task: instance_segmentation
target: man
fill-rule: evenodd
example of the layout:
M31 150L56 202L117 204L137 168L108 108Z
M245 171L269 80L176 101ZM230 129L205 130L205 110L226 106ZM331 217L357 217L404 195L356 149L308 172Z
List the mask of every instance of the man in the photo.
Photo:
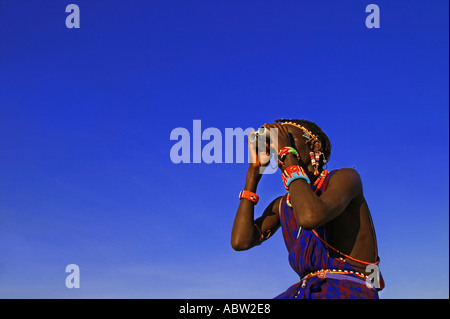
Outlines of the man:
M254 220L254 207L258 201L257 186L262 176L260 168L268 165L268 153L264 150L257 150L254 143L249 143L249 152L252 159L248 170L244 190L239 194L240 202L232 228L231 245L236 250L247 250L267 240L281 226L285 242L288 249L290 264L300 277L300 281L275 298L378 298L378 292L384 285L377 266L379 262L375 232L369 209L364 197L360 175L353 169L345 168L328 172L323 168L331 154L331 144L327 136L315 123L304 120L278 120L273 123L263 125L267 129L276 129L278 134L270 133L271 142L277 134L277 142L267 146L275 148L278 154L278 165L282 173L282 178L287 194L272 201L258 219Z

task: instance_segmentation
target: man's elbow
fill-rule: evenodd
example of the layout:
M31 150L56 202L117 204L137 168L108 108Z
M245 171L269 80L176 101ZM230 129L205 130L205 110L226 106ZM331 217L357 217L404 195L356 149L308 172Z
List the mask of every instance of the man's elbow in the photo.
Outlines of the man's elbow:
M310 230L314 230L314 229L318 228L317 225L317 224L309 222L299 222L299 225L302 229L310 231Z
M242 251L247 250L251 248L251 245L241 240L236 239L232 238L231 240L231 244L232 248L236 251Z
M233 250L238 251L244 251L248 249L246 246L238 244L233 244L231 245L233 249Z
M321 226L321 221L318 217L317 219L317 214L312 213L314 212L308 212L310 213L305 213L299 216L297 216L297 222L298 224L301 228L309 231L317 228Z

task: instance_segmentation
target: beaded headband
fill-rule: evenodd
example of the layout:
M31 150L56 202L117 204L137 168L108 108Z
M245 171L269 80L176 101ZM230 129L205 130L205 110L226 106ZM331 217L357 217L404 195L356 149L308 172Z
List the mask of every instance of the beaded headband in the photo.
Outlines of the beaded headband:
M284 122L280 124L283 125L291 125L303 130L303 138L304 136L307 140L306 143L308 143L314 140L318 140L317 136L315 135L310 131L304 127L296 123L290 122Z

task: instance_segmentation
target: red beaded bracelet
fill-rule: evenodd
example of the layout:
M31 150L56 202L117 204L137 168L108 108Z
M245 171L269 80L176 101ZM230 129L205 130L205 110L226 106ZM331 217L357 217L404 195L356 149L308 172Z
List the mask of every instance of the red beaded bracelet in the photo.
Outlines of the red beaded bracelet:
M247 190L244 190L239 193L239 199L243 199L241 198L247 199L251 201L256 205L257 204L259 200L259 196L256 194Z

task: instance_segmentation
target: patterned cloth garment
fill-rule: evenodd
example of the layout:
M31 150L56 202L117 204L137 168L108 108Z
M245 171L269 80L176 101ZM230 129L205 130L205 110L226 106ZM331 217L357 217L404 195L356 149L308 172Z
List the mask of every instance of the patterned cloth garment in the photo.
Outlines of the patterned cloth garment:
M357 272L354 267L340 256L327 248L320 238L325 238L325 225L315 230L308 231L299 227L292 208L286 204L286 195L282 197L280 207L280 218L283 236L289 253L289 261L291 266L300 277L300 281L287 289L286 291L275 297L275 299L318 299L322 298L333 299L339 298L352 299L378 299L378 291L384 287L384 282L379 273L381 285L377 288L369 284L364 275ZM319 195L325 191L329 179L336 171L329 173L317 195Z

